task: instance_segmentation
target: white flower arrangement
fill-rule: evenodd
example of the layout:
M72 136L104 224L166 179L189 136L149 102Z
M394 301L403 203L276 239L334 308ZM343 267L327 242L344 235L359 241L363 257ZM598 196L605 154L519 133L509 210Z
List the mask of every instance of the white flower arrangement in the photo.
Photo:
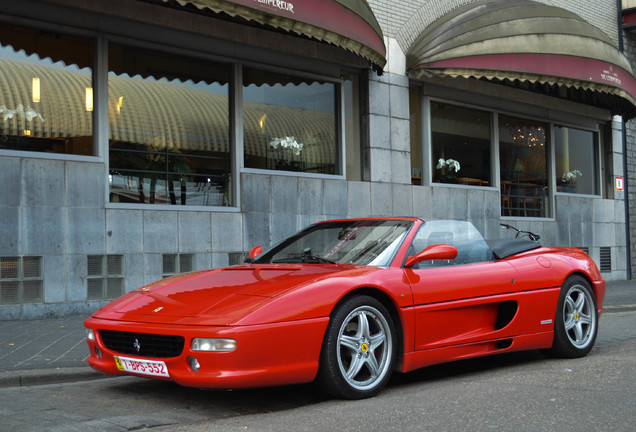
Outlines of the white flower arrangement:
M459 172L460 168L460 163L457 161L453 159L446 159L440 158L436 167L438 169L447 168L451 171Z
M25 118L29 122L38 117L43 123L44 121L43 116L29 106L25 108L22 104L18 104L15 110L11 110L4 105L0 105L0 115L2 116L2 120L5 121L12 119L16 115L20 118Z
M285 149L289 149L297 156L301 154L304 144L302 143L298 143L294 136L287 136L283 138L273 138L269 143L272 148L276 150L280 148Z
M577 169L563 173L562 180L565 183L574 183L576 180L578 176L582 176L582 174L580 170Z

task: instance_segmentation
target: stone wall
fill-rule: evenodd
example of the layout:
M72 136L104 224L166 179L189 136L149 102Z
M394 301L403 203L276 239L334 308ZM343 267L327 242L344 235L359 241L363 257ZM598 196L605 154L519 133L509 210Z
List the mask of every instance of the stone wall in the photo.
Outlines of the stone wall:
M625 123L626 159L627 172L625 177L628 197L629 209L629 230L630 246L631 276L636 275L636 177L636 120L631 120ZM636 64L636 37L630 33L623 32L623 41L624 53L630 61L633 68Z
M0 248L3 256L43 256L44 300L43 304L0 305L0 320L25 318L29 319L90 312L103 303L87 301L87 255L122 254L125 268L125 290L129 291L162 278L162 254L192 253L196 270L236 263L236 258L255 245L268 246L318 220L348 217L384 216L413 216L425 219L470 219L488 239L512 235L500 227L500 209L499 192L495 190L437 186L416 186L395 182L349 182L345 180L297 177L287 175L243 174L241 178L242 206L240 210L208 211L109 208L104 202L105 173L103 163L82 162L14 157L0 157L0 181L6 193L0 194ZM506 222L540 234L544 245L587 246L591 256L599 263L600 247L611 247L613 271L605 275L606 279L625 278L624 201L573 197L556 197L556 220L506 220Z

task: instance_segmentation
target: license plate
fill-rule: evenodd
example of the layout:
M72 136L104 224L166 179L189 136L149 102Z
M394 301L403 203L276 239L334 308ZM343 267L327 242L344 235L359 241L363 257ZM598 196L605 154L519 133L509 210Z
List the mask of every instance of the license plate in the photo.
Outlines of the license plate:
M161 361L156 361L136 359L115 356L114 357L118 370L122 371L151 376L156 376L169 377L168 369L165 363Z

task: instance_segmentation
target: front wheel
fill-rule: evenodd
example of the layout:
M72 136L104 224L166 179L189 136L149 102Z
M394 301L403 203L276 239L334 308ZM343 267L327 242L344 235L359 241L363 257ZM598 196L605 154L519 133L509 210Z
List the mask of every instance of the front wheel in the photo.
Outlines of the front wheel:
M560 357L575 358L584 356L592 349L597 335L598 325L598 316L595 296L587 280L579 276L572 276L566 280L562 287L557 306L553 346L549 353Z
M360 399L374 396L384 387L389 379L395 362L396 352L396 335L393 322L387 309L377 300L368 296L355 296L346 300L335 308L326 332L321 354L318 376L318 382L325 391L332 396L349 399Z

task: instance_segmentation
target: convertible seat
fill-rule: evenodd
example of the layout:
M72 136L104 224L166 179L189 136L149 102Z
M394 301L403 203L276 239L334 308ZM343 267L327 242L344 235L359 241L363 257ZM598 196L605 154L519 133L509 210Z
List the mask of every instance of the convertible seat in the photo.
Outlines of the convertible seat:
M541 244L536 241L525 239L499 239L497 240L489 241L488 244L496 259L503 259L516 254L532 250L541 247Z

